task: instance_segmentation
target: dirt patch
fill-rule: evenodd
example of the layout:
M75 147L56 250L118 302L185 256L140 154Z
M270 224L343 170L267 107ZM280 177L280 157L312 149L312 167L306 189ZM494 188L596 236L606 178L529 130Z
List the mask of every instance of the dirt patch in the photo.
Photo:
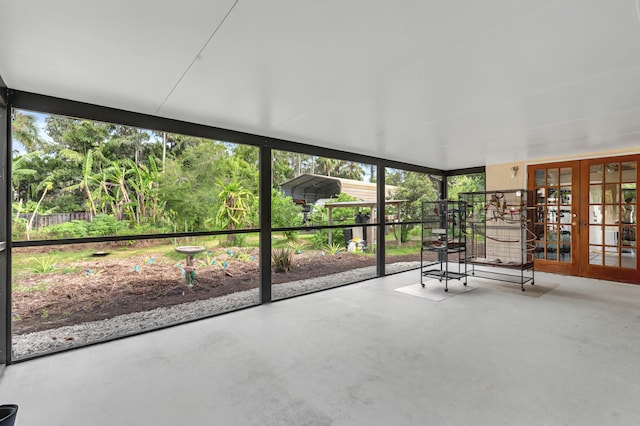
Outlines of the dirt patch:
M214 298L259 287L258 249L243 249L242 259L231 255L217 256L213 263L210 258L197 260L197 276L195 285L187 287L180 265L185 263L158 256L136 256L124 258L97 257L74 263L72 267L59 267L50 272L22 274L15 279L12 295L12 329L16 335L109 318L123 314L150 310L198 300ZM376 264L376 257L349 253L323 255L319 252L310 251L294 256L294 267L289 273L272 273L273 285L333 274ZM419 261L419 255L393 256L393 261Z

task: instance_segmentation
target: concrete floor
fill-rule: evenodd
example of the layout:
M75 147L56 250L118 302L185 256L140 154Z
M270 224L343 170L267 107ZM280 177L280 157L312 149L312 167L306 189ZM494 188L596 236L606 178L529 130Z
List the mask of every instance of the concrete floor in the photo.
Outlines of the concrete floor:
M536 277L537 291L520 292L517 285L470 278L469 286L475 290L455 295L462 284L450 282L451 297L438 302L393 290L420 281L417 270L242 311L199 322L8 366L0 376L0 402L20 404L17 426L44 425L331 425L639 425L640 417L640 287L538 273ZM429 281L428 288L439 286L438 281Z

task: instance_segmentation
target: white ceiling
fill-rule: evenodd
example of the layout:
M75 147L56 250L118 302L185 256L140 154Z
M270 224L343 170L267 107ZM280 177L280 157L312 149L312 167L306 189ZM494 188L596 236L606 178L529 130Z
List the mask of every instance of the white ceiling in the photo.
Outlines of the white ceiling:
M640 12L637 0L225 0L59 0L0 0L0 75L10 88L178 119L444 169L451 169L561 155L577 155L607 149L637 149L640 145Z

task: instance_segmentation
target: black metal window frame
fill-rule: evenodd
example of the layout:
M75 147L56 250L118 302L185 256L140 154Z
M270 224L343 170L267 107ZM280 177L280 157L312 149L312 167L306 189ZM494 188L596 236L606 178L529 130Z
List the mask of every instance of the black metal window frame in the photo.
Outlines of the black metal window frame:
M0 363L11 364L11 247L21 247L148 239L221 235L233 233L259 233L260 249L260 304L272 303L271 282L271 237L273 232L293 229L339 229L345 225L281 228L271 227L271 161L273 149L375 165L377 169L377 204L385 205L385 167L441 176L444 183L450 175L485 172L483 167L447 171L406 163L280 139L134 112L7 88L0 88L4 96L0 96L0 105L6 112L3 117L0 109L0 139L5 170L0 170L0 175L5 177L4 187L5 215L4 228L7 240L5 253L0 255L4 257L4 266L0 261L0 271L5 281L0 293L0 304L5 308L2 317L4 324L0 324ZM17 109L117 124L253 146L260 148L259 186L260 206L260 227L233 231L187 232L82 238L74 239L22 241L12 242L9 230L11 225L10 175L12 155L11 124L11 111ZM385 276L385 230L384 209L377 209L376 231L378 241L376 259L377 264L376 277ZM441 196L446 197L446 184L440 188ZM94 342L79 347L87 346L102 342ZM154 330L144 330L139 334ZM31 358L16 360L23 361Z
M10 328L6 325L10 324L11 316L10 310L11 302L11 283L9 279L10 275L7 274L8 256L9 251L6 243L10 220L9 214L10 210L8 199L10 192L10 181L8 176L10 169L7 162L9 154L8 153L10 125L10 118L9 109L7 105L8 97L8 92L5 83L0 75L0 192L0 196L6 195L4 202L4 208L0 214L0 322L5 322L0 324L0 372L5 364L10 361L10 356L9 352L11 341Z

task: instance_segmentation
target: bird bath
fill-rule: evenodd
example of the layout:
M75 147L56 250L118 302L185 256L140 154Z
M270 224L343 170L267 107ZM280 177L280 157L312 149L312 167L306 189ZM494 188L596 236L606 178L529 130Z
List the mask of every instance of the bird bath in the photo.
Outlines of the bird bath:
M196 274L195 271L195 267L193 264L193 256L206 250L205 247L199 246L180 246L175 248L176 252L186 255L186 266L184 267L185 275L187 286L191 287L195 281Z

